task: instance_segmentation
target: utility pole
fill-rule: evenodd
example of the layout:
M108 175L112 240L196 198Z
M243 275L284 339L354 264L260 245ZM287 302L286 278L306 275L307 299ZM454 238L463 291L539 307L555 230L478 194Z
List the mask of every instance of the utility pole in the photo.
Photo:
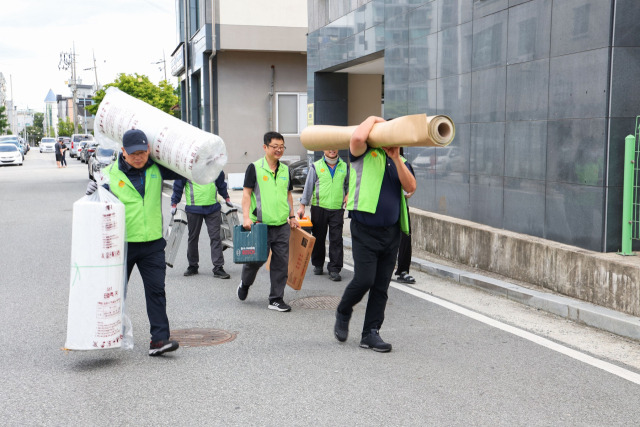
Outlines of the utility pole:
M58 68L63 70L67 70L71 69L71 78L70 85L72 90L73 100L73 113L74 133L78 133L77 102L77 82L76 65L75 44L74 42L72 51L68 54L64 52L60 53L60 62Z
M163 58L160 60L156 62L152 63L153 64L163 64L162 68L164 72L164 80L167 81L166 64L165 52L163 48Z
M97 69L95 54L93 51L93 67L86 68L82 69L85 71L94 70L95 74L95 86L94 95L100 88L98 80Z

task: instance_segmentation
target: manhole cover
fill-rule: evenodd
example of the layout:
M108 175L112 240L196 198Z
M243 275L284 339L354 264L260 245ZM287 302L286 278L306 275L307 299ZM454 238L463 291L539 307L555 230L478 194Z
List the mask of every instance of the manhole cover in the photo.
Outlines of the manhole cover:
M225 343L234 340L238 334L222 330L201 328L193 328L189 329L171 330L171 339L177 340L181 346L186 347L210 346Z
M340 297L332 296L318 296L314 297L307 297L294 300L289 303L295 307L310 309L333 310L337 309L338 306L341 299Z

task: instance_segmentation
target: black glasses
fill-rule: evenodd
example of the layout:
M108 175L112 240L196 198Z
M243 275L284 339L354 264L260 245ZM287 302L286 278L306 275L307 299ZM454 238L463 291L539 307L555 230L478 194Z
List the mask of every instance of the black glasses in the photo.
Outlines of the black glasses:
M283 145L276 145L268 144L270 145L266 145L271 148L275 151L285 151L286 149L287 148Z

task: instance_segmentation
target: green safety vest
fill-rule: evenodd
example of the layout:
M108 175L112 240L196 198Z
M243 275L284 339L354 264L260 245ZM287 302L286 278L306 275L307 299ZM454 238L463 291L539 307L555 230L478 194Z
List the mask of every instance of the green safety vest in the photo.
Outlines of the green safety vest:
M287 166L280 162L276 174L271 170L265 157L254 162L256 174L256 185L253 189L251 197L250 217L252 221L277 226L285 224L291 211L291 207L288 201L289 175L289 170ZM257 215L252 214L255 210Z
M125 206L126 242L145 242L152 241L162 238L162 208L161 204L162 178L159 168L154 163L145 170L145 194L144 199L125 174L120 170L117 161L108 167L109 185L111 191Z
M368 151L360 158L356 161L351 163L349 186L349 193L347 205L347 210L356 210L374 214L377 208L381 187L386 165L386 154L383 149L373 148ZM409 234L409 224L405 198L401 187L400 192L401 207L400 205L400 225L401 229L405 234Z
M347 177L347 165L342 159L338 159L338 163L335 166L334 174L332 177L330 169L323 157L314 163L317 179L315 183L311 201L311 206L319 206L326 209L341 209L344 198L344 183Z
M211 183L204 185L197 184L189 180L185 186L185 197L187 205L204 206L209 206L217 203L217 189L215 183Z

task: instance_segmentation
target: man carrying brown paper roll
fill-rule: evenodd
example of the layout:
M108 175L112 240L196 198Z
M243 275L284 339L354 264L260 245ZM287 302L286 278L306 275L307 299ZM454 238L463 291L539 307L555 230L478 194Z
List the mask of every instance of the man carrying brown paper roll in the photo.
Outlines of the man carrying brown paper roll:
M350 155L351 165L347 208L350 212L351 222L352 250L354 261L354 276L351 282L347 285L337 309L334 333L338 341L344 342L347 338L349 322L355 305L369 292L360 346L380 352L389 352L392 348L391 344L384 342L378 333L383 323L387 299L387 292L395 264L399 245L401 232L408 233L408 219L403 190L410 193L416 190L416 180L400 156L399 147L370 148L367 144L367 138L374 124L386 121L379 117L371 116L361 123L352 134L350 142Z

